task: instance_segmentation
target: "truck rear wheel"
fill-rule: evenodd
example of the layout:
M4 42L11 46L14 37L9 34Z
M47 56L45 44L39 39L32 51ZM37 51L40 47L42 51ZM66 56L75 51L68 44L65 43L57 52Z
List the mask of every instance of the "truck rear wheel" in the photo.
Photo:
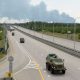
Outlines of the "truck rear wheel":
M54 74L54 70L51 68L50 70L51 74Z
M50 66L47 62L46 65L46 69L50 70Z
M65 70L62 70L62 74L65 74Z

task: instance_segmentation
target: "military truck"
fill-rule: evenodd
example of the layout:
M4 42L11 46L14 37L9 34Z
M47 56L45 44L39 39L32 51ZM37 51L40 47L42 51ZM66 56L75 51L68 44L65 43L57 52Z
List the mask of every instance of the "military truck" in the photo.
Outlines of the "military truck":
M52 74L55 73L60 73L65 74L66 68L64 66L64 60L59 58L56 56L57 57L51 56L55 54L49 54L46 58L46 69L48 69Z
M24 38L20 38L20 43L24 43Z

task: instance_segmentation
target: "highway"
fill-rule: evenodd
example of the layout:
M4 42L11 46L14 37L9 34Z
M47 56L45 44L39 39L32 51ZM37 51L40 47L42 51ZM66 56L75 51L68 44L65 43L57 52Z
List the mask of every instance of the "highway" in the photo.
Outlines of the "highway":
M44 39L55 43L59 44L63 46L68 47L72 49L79 50L80 52L80 42L78 42L66 39L55 37L43 34L39 33L38 32L27 29L23 28L18 26L17 28L24 31L25 32L26 32L30 34ZM16 27L16 26L15 25L15 27Z
M16 46L17 51L19 51L18 53L22 51L22 53L25 53L25 54L23 54L24 57L25 55L26 54L26 56L29 56L31 61L24 67L16 72L15 74L14 72L14 76L15 80L28 80L26 79L30 80L34 80L32 79L39 80L79 80L80 72L80 59L76 57L70 55L66 53L54 48L42 43L31 38L17 31L15 31L15 36L11 38L13 39L11 40L13 43L14 45L15 43L14 47ZM49 72L46 70L45 63L46 61L45 60L46 56L50 53L53 53L51 52L55 53L61 58L65 60L65 65L67 69L66 74L64 75L53 75ZM19 38L21 37L25 38L25 43L21 44L19 42ZM22 60L19 56L18 58ZM17 47L19 48L21 49L17 49Z
M12 36L12 33L8 31L8 35L6 36L8 36L9 44L8 55L7 55L5 60L1 62L0 63L1 67L0 65L0 78L2 78L6 76L5 74L7 74L5 73L9 71L9 65L8 58L9 56L13 56L14 57L13 66L13 75L15 80L25 80L27 78L29 80L34 80L32 79L39 80L43 80L43 77L40 69L38 64L37 63L34 59L34 57L33 59L30 55L21 45L16 39L17 35L16 37ZM22 73L23 76L21 76ZM27 75L24 75L25 74ZM35 77L36 76L38 77Z
M76 57L70 55L64 52L54 48L45 44L35 40L23 34L16 30L14 31L15 35L13 36L12 37L11 32L8 32L8 38L10 47L9 48L7 57L11 55L14 57L13 68L13 76L15 80L34 80L32 79L37 80L79 80L80 72L80 59ZM45 66L46 58L46 57L49 53L53 53L57 54L60 58L64 59L65 66L67 69L66 73L64 74L66 75L59 75L61 74L55 75L57 74L52 74L48 71L47 71ZM4 76L5 72L9 71L8 70L8 64L9 64L7 60L7 59L1 62L0 63L0 77ZM20 43L19 41L20 37L23 37L25 39L25 43Z
M16 46L16 42L15 44L13 39L14 38L12 38L10 33L8 31L8 38L10 46L9 44L9 46L8 53L5 60L1 61L0 64L0 77L4 77L7 71L8 73L9 69L9 65L8 58L9 56L13 56L14 57L13 68L13 72L15 72L19 70L29 62L29 59L27 55L26 57L24 53L24 56L21 51L20 51L18 46ZM23 59L20 59L21 57ZM14 44L14 45L13 46L13 44ZM20 55L20 58L19 57ZM26 62L26 63L25 64L25 62Z

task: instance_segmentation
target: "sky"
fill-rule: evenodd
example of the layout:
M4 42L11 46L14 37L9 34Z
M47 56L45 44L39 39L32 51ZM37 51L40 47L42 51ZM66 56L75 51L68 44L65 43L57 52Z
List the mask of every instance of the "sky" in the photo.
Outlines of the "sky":
M75 22L80 22L80 9L79 11L80 5L80 0L0 0L0 22L17 22L21 21L19 22L23 21L22 22L34 20L32 21L46 21L51 22L49 21L58 22L65 22L67 23L72 22L70 23Z
M47 10L51 11L49 10L55 10L55 9L59 11L60 13L65 12L71 16L75 18L79 17L80 15L80 9L79 11L80 5L80 0L39 0L39 3L38 0L33 0L31 1L32 5L34 5L38 4L42 1L44 1L47 6Z

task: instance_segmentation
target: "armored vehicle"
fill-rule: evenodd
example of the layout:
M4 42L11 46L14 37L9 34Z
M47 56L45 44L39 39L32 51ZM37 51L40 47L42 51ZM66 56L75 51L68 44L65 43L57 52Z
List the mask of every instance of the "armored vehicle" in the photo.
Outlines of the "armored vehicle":
M24 43L24 38L20 38L20 43Z
M60 73L65 74L66 68L64 66L64 60L60 59L61 58L55 57L53 55L53 57L49 54L46 58L46 69L48 69L52 74L55 73Z

